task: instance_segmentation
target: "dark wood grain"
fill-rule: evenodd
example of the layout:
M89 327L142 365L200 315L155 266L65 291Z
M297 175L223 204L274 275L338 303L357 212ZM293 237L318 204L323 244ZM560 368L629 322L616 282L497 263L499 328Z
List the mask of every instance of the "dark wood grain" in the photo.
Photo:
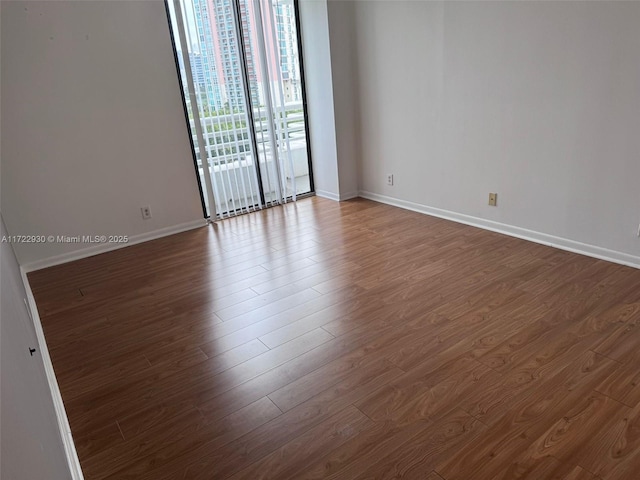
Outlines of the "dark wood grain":
M637 480L640 466L640 271L361 199L338 203L314 197L187 232L28 274L85 476L91 479L269 479L574 480Z

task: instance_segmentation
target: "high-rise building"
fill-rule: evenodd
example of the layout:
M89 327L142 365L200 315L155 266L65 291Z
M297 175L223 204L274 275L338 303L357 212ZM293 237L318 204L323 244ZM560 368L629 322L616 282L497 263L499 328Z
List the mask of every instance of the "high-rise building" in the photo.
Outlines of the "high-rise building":
M208 0L208 5L211 12L210 21L210 28L212 32L212 47L216 52L216 61L218 77L223 95L225 107L235 109L244 104L244 95L242 75L240 60L240 47L236 39L236 29L234 18L232 0ZM241 6L246 2L242 1ZM241 15L242 19L246 15Z
M188 36L195 42L189 55L195 85L201 99L205 100L211 112L223 109L236 109L244 105L244 81L242 77L241 48L244 52L251 101L254 106L265 105L265 85L270 83L276 103L300 102L302 97L299 62L297 52L297 38L293 2L278 0L263 1L262 23L264 27L267 70L265 73L262 63L256 63L257 50L260 46L256 29L259 20L253 0L239 0L242 46L237 43L237 29L234 19L233 0L192 0L195 24L195 31Z
M300 77L300 69L297 51L297 38L294 8L292 2L274 2L273 7L275 11L276 31L279 51L280 65L285 102L296 102L302 100L302 95Z
M204 79L204 84L198 92L199 96L205 98L210 110L218 110L224 106L224 96L221 87L216 62L216 53L213 42L213 34L211 26L211 14L206 0L193 0L196 28L196 32L192 32L191 39L194 35L197 40L197 49ZM192 70L195 76L197 74L192 65Z

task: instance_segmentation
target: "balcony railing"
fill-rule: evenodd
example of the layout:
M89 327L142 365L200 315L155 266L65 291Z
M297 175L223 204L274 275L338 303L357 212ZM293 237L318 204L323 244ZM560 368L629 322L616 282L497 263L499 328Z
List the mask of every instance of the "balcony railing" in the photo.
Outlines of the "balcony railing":
M259 203L256 168L249 128L247 127L244 113L225 113L209 116L202 116L203 128L213 187L221 204L216 206L218 213L233 211L240 205ZM275 128L275 133L280 149L291 154L291 161L284 161L283 166L287 192L296 194L309 193L310 183L303 110L301 103L292 103L276 111L274 123L280 123L280 128ZM253 113L256 127L255 133L261 172L273 171L272 164L274 158L270 142L265 109L254 109ZM201 182L204 182L204 171L200 154L196 147L196 155ZM276 196L276 192L271 187L271 191L263 191L267 201ZM206 195L205 200L208 206Z

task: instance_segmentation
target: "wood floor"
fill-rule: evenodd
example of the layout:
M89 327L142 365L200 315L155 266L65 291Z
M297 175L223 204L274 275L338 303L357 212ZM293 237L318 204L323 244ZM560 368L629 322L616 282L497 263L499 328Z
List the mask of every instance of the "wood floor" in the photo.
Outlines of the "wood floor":
M353 479L494 480L503 479L640 479L640 271L361 199L341 203L312 198L202 228L29 274L85 477L89 479Z

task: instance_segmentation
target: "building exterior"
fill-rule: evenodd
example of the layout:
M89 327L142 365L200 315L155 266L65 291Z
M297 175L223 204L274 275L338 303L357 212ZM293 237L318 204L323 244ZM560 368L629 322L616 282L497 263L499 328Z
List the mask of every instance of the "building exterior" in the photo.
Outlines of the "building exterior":
M277 105L301 101L302 97L294 7L292 1L262 0L262 24L266 57L266 70L258 60L257 49L261 48L256 27L260 22L253 0L239 0L241 31L251 99L254 108L266 103L265 80L270 83L273 102ZM237 40L233 9L233 0L192 0L195 31L188 33L193 43L189 57L195 85L201 99L206 100L210 112L222 110L231 111L244 109L244 87L240 60L241 52ZM180 54L180 67L183 68L183 60Z

